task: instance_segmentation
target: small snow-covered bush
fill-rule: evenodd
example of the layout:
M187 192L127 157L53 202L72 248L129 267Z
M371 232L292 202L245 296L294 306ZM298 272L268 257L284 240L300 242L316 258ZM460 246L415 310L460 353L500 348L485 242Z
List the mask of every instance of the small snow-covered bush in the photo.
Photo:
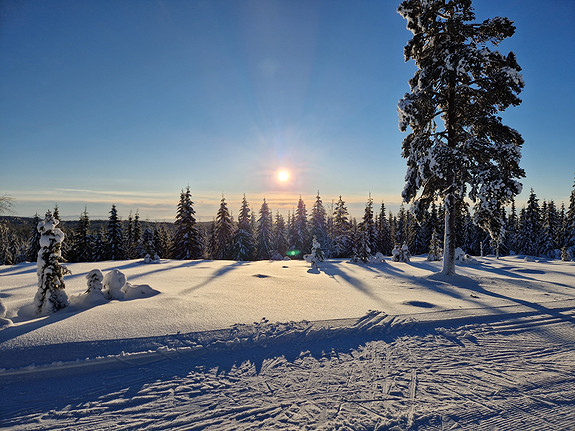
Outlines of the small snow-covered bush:
M117 269L113 269L104 276L103 281L103 292L105 297L110 300L117 299L124 299L124 293L122 289L126 284L126 276L122 272Z
M270 260L279 261L284 260L284 257L276 250L274 250L271 255Z
M106 303L108 301L103 292L103 286L102 282L104 278L102 272L98 269L92 269L86 276L88 288L83 294L71 298L71 302L75 305L86 307L90 307Z
M146 254L144 258L144 263L149 264L154 264L161 263L161 261L160 257L156 254L153 255L153 257L148 254Z
M312 250L311 254L305 255L304 258L306 262L311 263L312 268L317 268L319 262L323 262L324 259L323 252L319 243L314 236L312 246Z
M369 261L371 263L385 263L385 257L381 252L377 252L374 256L370 256Z
M396 245L392 251L392 261L397 262L410 262L410 259L411 255L408 247L406 243L404 243L400 249L397 245Z
M458 247L458 248L455 249L455 262L457 263L461 263L476 264L479 262L471 256L465 253L462 249Z

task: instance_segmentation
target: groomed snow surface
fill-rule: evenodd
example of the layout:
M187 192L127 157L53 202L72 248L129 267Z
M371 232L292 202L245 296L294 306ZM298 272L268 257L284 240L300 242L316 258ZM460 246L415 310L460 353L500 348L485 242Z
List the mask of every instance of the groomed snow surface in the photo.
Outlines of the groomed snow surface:
M427 262L425 257L413 257L410 263L392 262L356 264L343 260L327 260L316 269L302 261L161 261L157 264L129 261L69 264L72 274L65 277L66 290L73 306L46 317L30 317L29 309L37 289L36 264L0 266L0 298L7 311L0 325L0 428L11 430L140 430L249 430L253 429L320 430L494 429L501 430L567 430L575 428L575 263L517 258L476 258L476 263L457 266L458 276L446 278L438 274L442 262ZM86 275L95 268L106 274L117 268L132 286L146 286L145 295L109 301L85 301L81 295L87 290Z

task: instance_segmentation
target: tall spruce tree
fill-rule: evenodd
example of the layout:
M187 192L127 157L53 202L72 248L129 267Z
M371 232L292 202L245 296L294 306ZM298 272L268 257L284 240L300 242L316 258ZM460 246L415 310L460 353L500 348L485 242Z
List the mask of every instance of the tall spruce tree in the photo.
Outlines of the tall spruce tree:
M273 238L272 240L273 248L280 256L285 256L288 248L289 247L287 237L287 228L286 224L282 215L277 210L273 230Z
M115 205L112 205L107 225L106 247L107 245L106 254L106 260L120 260L125 259L126 255L124 245L123 229Z
M40 238L41 234L39 230L38 231L38 226L41 220L38 214L36 212L32 221L32 233L28 241L26 252L26 261L31 262L36 262L40 248Z
M72 261L77 262L88 262L92 261L93 255L92 242L92 237L89 232L90 222L87 208L85 208L84 212L82 212L74 233L72 248L71 249Z
M444 255L442 274L455 275L455 243L456 209L467 193L475 205L481 222L488 223L501 213L501 208L521 191L521 185L517 180L525 175L519 164L523 139L517 131L503 124L498 112L522 103L518 96L524 85L514 53L505 55L489 48L514 34L515 28L509 19L499 17L472 24L475 17L470 0L404 0L397 10L407 21L407 27L414 35L404 48L405 61L414 60L418 70L409 82L411 92L405 94L398 106L400 131L406 132L408 127L413 131L403 140L403 157L407 159L406 185L402 193L405 202L413 202L415 212L420 215L437 196L444 200L445 212ZM439 117L444 124L437 123Z
M566 251L569 255L572 260L575 260L575 182L572 191L570 195L569 206L566 214L565 227L565 243Z
M362 220L358 225L361 234L359 237L360 243L366 243L364 244L359 244L360 246L359 250L365 250L361 253L367 252L368 253L375 254L377 246L377 235L374 218L373 209L373 200L370 192Z
M293 235L290 247L294 252L294 257L299 258L303 258L303 255L309 254L310 250L308 225L306 205L300 196L293 220Z
M382 202L380 211L376 218L377 243L378 243L377 251L381 252L382 254L387 256L391 254L391 251L393 247L391 236L391 230L386 214L386 210L384 202Z
M238 220L238 227L233 238L232 255L232 259L239 261L248 261L253 259L255 250L249 205L244 194L242 201L242 206L239 213Z
M323 254L329 256L330 252L328 245L327 224L327 215L320 196L319 191L318 191L315 202L312 208L310 216L309 227L310 237L315 239L320 245Z
M178 203L175 225L175 231L172 246L171 254L173 259L185 260L198 259L202 257L202 243L199 230L196 225L195 212L191 198L190 190L188 185L185 191L181 190L179 205Z
M213 259L230 259L231 257L232 240L234 228L234 224L225 201L225 197L222 196L219 209L217 213L215 227L215 248L212 252Z
M541 245L541 236L542 216L539 202L533 189L531 189L526 207L520 214L520 245L522 254L537 256Z
M260 209L260 216L258 220L256 251L256 260L267 260L271 258L273 249L272 240L273 223L272 219L272 215L268 205L264 197L264 200Z
M351 252L351 224L349 218L349 214L341 195L340 195L334 209L333 218L333 257L340 258L349 257Z

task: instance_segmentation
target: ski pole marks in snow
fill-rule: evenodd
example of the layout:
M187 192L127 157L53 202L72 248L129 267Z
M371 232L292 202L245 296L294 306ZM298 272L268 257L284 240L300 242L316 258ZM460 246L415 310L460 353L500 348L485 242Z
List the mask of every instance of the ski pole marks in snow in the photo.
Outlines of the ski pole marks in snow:
M398 333L395 337L354 342L351 335L302 345L304 351L298 354L292 343L286 341L272 349L238 350L210 354L202 358L168 355L160 362L119 369L106 369L87 374L20 380L17 391L4 398L2 426L13 430L50 429L168 429L244 430L263 429L399 429L437 430L442 429L516 429L519 423L528 424L529 429L553 430L568 429L575 422L575 332L572 322L548 316L529 315L504 319L495 322ZM56 386L63 377L73 389L64 397ZM387 317L373 311L355 326ZM4 378L0 382L2 391L9 391L13 383ZM260 327L277 328L261 321ZM572 309L563 313L574 316Z

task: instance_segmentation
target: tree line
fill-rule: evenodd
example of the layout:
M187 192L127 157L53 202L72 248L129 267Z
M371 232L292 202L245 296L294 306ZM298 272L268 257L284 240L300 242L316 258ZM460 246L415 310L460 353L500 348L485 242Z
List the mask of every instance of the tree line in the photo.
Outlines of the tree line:
M319 192L309 211L301 196L294 211L288 213L286 218L278 211L274 213L264 198L257 211L252 209L244 194L237 218L233 218L223 195L212 223L197 223L191 193L189 187L181 191L174 223L142 222L137 211L122 221L114 204L110 210L108 220L98 229L93 229L88 212L84 211L73 227L63 229L67 237L62 246L62 257L69 262L88 262L147 258L152 261L160 258L181 259L226 259L243 261L291 258L297 260L310 253L314 238L320 245L324 256L328 258L348 258L365 261L377 253L390 256L394 247L407 246L412 255L429 254L437 259L441 258L441 240L444 235L444 205L436 200L417 217L402 205L395 215L382 203L375 208L371 195L367 200L363 216L359 219L351 216L342 197L326 209ZM503 255L516 254L568 260L575 259L575 184L567 208L563 202L559 207L553 200L540 201L532 189L525 207L518 211L513 203L499 214L501 227L496 236L481 228L477 221L479 214L471 212L469 204L463 201L457 206L456 245L471 255ZM41 220L37 213L28 227L0 221L0 264L9 265L24 262L36 262L39 249L39 233L36 227ZM57 206L51 215L59 220L59 212Z

